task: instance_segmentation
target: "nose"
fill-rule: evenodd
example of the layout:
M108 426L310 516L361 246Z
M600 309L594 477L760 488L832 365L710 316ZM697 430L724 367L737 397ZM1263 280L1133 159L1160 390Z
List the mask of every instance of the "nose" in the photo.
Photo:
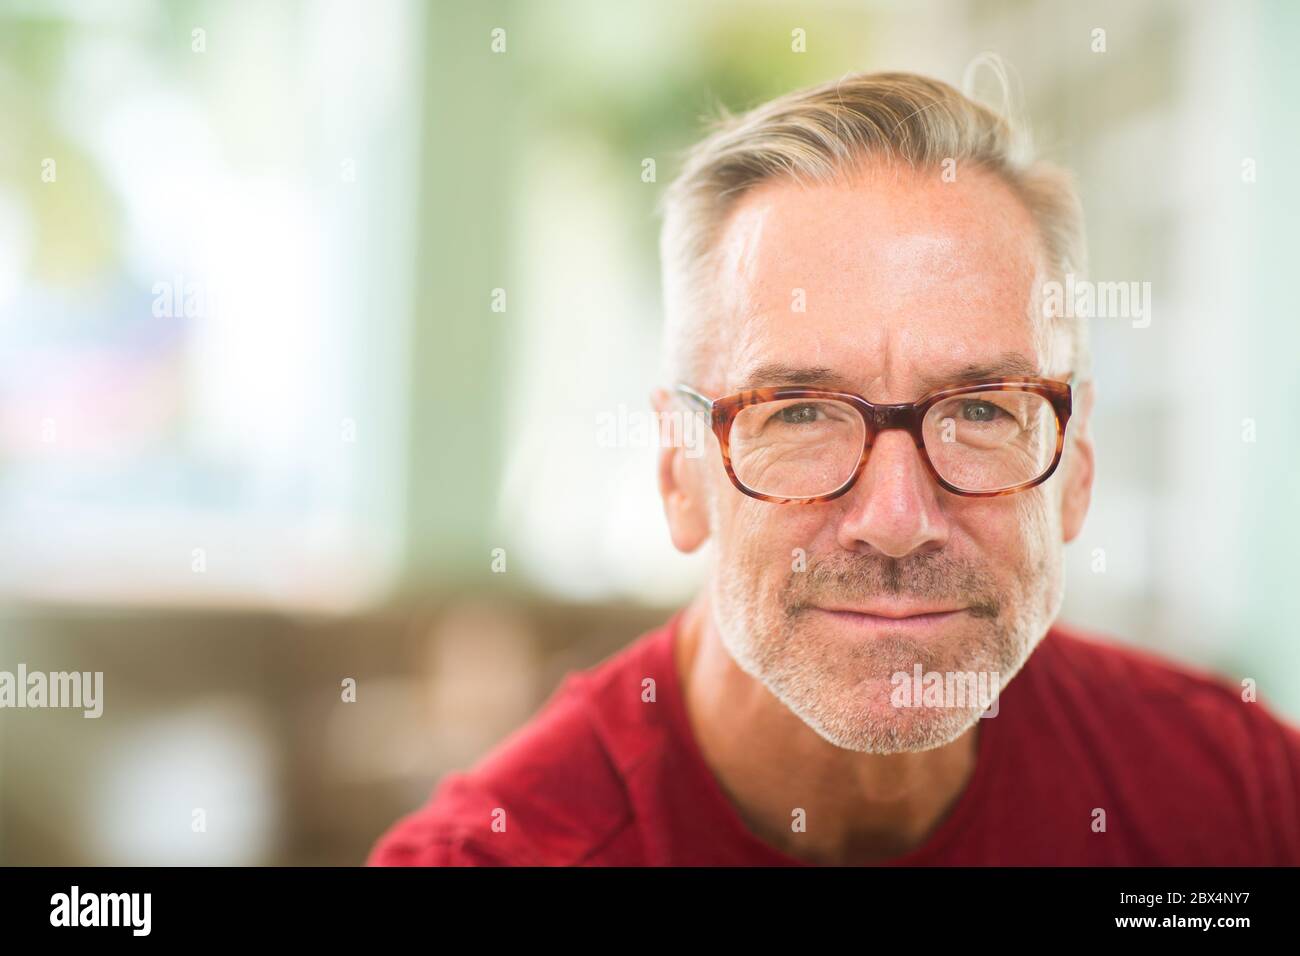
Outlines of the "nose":
M888 429L878 433L868 453L867 461L857 483L845 497L848 505L838 528L837 537L841 548L860 553L878 552L893 558L900 558L913 553L941 549L948 539L949 526L940 504L941 490L932 477L922 456L926 453L917 447L907 432L900 429Z

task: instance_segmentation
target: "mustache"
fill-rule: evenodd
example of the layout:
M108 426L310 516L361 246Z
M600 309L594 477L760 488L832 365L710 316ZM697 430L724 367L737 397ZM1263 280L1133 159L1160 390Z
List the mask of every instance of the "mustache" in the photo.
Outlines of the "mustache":
M945 555L929 554L898 559L885 556L811 562L805 571L791 571L784 590L787 616L793 616L808 608L829 603L851 603L872 597L903 597L963 604L975 618L997 618L1001 608L996 580L987 570L965 564Z

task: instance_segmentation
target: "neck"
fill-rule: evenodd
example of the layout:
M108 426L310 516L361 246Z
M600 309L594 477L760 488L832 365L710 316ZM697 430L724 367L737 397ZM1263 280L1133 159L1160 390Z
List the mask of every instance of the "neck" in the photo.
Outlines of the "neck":
M674 649L690 724L704 758L746 826L771 846L797 859L828 865L868 864L898 856L920 846L949 813L974 772L979 723L949 744L929 751L877 755L844 750L826 741L734 662L716 630L707 596L701 595L683 614ZM802 808L807 828L797 831L792 826L795 809Z

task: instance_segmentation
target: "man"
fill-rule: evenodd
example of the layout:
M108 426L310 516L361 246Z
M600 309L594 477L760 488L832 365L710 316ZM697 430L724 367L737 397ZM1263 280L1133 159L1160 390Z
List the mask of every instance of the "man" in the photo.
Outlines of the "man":
M372 851L372 864L642 865L773 864L1300 864L1300 734L1228 684L1054 624L1063 597L1062 546L1080 533L1095 472L1085 326L1044 309L1046 284L1084 270L1082 217L1068 176L1034 161L1010 123L944 84L909 74L859 75L783 97L725 122L693 150L666 197L662 248L672 382L653 396L664 422L688 409L709 413L707 455L673 443L661 451L659 481L672 542L685 553L712 543L711 575L698 597L663 627L561 685L538 716L469 771L448 774L427 807L397 824Z

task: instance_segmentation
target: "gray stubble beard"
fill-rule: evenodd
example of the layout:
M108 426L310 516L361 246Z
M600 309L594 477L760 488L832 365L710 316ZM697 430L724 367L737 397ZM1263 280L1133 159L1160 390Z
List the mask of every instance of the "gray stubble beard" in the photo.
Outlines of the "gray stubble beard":
M893 707L890 701L891 676L902 671L910 675L918 663L925 673L977 672L995 676L998 692L1020 670L1037 642L1035 621L1007 621L1005 611L1014 604L996 598L990 577L969 569L959 569L940 558L906 565L888 558L877 564L859 564L846 575L824 566L790 574L774 602L745 592L752 579L744 574L725 574L714 582L713 618L722 642L740 669L766 687L781 702L824 739L838 747L858 752L881 754L930 750L952 742L972 727L985 710L977 701L958 707ZM820 640L801 623L809 621L811 599L849 598L890 593L924 597L957 597L971 608L966 613L989 628L981 639L963 642L949 655L906 636L889 636L847 644L838 639ZM921 588L905 587L908 578L920 578ZM818 581L835 584L827 593L818 591ZM957 593L943 587L944 581L961 585ZM862 675L857 681L845 678L845 670ZM901 573L906 567L916 567L918 574ZM777 615L764 609L778 607Z

